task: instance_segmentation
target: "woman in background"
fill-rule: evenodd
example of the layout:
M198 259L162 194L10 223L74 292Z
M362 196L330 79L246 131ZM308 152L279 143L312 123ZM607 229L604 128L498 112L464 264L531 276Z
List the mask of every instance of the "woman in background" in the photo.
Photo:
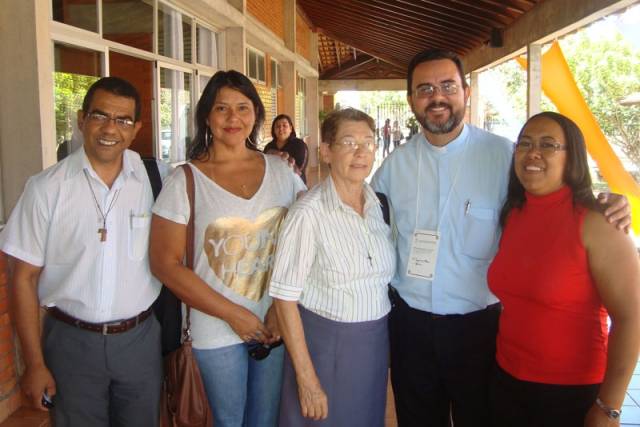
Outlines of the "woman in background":
M530 118L521 131L516 144L507 197L500 218L503 232L499 250L489 270L488 279L490 288L503 304L497 339L497 364L490 391L492 421L495 426L617 426L626 389L637 362L640 343L640 269L636 249L631 239L608 223L593 195L583 136L578 127L568 118L554 112L544 112ZM607 313L611 319L611 330L607 325Z
M308 149L303 140L297 138L293 123L290 117L284 114L280 114L273 120L271 130L272 140L264 148L264 153L271 154L276 154L280 152L285 152L295 161L295 165L302 180L306 185L306 178L305 171L308 160Z

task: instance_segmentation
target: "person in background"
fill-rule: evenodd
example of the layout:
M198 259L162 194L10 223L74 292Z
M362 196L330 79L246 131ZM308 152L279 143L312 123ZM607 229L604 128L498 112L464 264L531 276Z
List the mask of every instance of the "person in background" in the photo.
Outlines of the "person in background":
M383 141L383 157L385 157L390 153L391 131L390 119L387 118L382 129Z
M396 119L393 124L392 131L392 136L394 148L394 150L400 145L402 138L403 140L403 135L398 122Z
M150 307L160 292L160 283L149 271L148 244L153 198L152 188L143 163L138 154L128 149L141 127L141 104L138 92L130 83L117 77L105 77L95 82L86 93L78 119L84 142L82 146L58 163L30 178L0 238L0 248L15 259L12 293L13 312L25 362L22 389L32 406L41 409L50 408L53 422L58 427L80 426L135 426L144 427L158 425L160 395L163 376L160 342L160 327ZM40 335L40 306L47 310ZM162 175L167 168L158 168Z
M187 224L191 214L185 186L185 172L180 167L167 179L153 209L150 255L151 271L186 304L191 306L191 329L194 351L203 380L216 427L276 427L282 376L283 347L275 348L264 360L257 360L250 356L251 344L257 342L269 346L277 343L279 336L276 314L267 291L273 255L280 225L288 209L300 192L306 189L300 179L279 156L265 155L257 150L254 142L264 120L264 107L254 86L247 77L236 71L217 71L205 88L196 108L196 135L188 151L188 167L193 171L195 187L195 246L193 271L183 265Z
M636 365L640 343L640 264L632 239L607 222L593 194L585 144L581 131L569 118L554 112L543 112L532 117L526 122L518 138L509 177L508 194L500 215L503 231L499 249L488 271L489 287L503 304L497 339L497 366L491 382L491 418L493 426L585 426L589 427L617 425L626 390ZM611 330L607 324L607 313L611 318Z
M308 148L305 142L297 137L292 120L288 115L281 114L276 116L272 123L271 130L272 140L264 148L263 152L269 154L275 154L281 152L287 153L289 157L294 159L297 170L303 182L306 184L306 176L305 172L308 160Z
M330 175L292 207L283 225L276 253L269 293L273 296L282 334L287 347L279 422L280 427L326 426L383 427L386 403L388 360L387 313L391 310L386 288L396 266L390 227L385 223L377 196L365 180L372 168L376 149L374 120L363 112L350 108L331 112L322 124L322 159L330 165Z

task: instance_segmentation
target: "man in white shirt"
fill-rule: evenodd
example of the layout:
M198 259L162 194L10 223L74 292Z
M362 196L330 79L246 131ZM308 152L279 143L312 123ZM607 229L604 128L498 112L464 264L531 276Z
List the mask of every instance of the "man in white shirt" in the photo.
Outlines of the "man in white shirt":
M77 119L84 138L83 147L55 165L30 178L0 238L0 248L15 259L13 295L16 328L21 341L26 369L22 381L22 388L32 405L41 409L50 408L56 426L150 426L158 424L159 402L162 379L159 326L150 308L160 289L160 283L151 275L148 262L148 242L153 196L146 170L138 154L128 149L140 128L140 97L131 83L115 77L106 77L93 84L86 95ZM40 336L39 306L48 309Z

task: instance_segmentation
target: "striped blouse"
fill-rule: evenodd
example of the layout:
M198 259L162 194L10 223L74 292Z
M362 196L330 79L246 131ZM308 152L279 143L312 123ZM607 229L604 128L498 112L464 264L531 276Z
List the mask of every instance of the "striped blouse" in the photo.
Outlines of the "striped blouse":
M389 313L390 305L387 294L387 286L395 270L395 253L389 226L384 222L378 198L370 186L364 182L365 205L364 218L340 200L330 176L292 206L282 226L276 251L269 292L272 297L289 301L299 301L306 309L331 320L342 322L360 322L378 319Z

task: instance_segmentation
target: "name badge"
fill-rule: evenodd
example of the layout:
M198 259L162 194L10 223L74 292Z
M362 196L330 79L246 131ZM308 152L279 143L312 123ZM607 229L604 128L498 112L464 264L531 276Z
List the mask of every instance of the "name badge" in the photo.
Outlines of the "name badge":
M407 275L411 277L422 279L433 280L435 273L435 269L439 247L439 232L430 230L416 229L413 234L412 244L407 266Z

